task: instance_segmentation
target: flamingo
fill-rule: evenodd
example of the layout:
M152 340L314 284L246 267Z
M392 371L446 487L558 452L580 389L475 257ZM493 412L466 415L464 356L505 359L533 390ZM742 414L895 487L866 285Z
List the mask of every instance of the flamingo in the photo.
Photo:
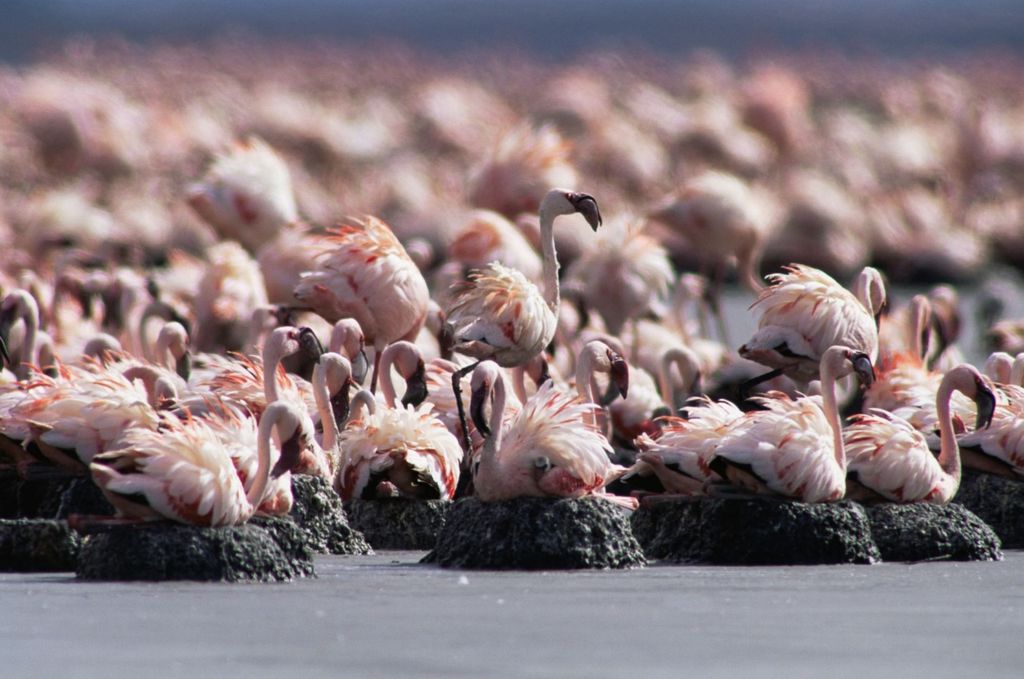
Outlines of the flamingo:
M960 448L954 430L951 396L957 390L977 403L977 419L976 432L984 430L991 422L996 403L995 395L982 376L973 366L962 364L947 372L943 377L936 396L941 445L938 459L932 454L925 436L898 414L880 410L854 416L854 423L844 431L843 437L847 460L847 497L861 501L926 502L945 504L952 500L959 487L961 476Z
M694 351L683 345L666 348L659 361L656 377L641 369L634 370L632 374L636 377L628 395L621 400L614 401L609 407L616 436L627 443L632 443L637 436L656 433L660 428L658 421L659 416L672 414L676 411L672 377L673 366L679 372L684 391L687 396L698 392L702 373L698 357Z
M240 351L246 343L251 317L251 309L268 304L263 276L259 267L249 254L235 241L226 241L216 244L207 250L209 265L200 281L195 304L196 322L195 345L199 351L212 351L222 349L230 351Z
M199 419L183 425L170 418L160 432L133 432L126 435L122 448L95 457L89 466L94 480L120 515L140 520L168 519L181 523L211 527L237 525L246 522L263 502L273 469L272 433L276 431L279 441L288 441L299 426L301 413L287 403L272 403L258 425L257 466L248 490L236 469L224 440L207 424Z
M429 293L425 279L387 224L371 215L332 232L326 237L335 248L320 258L316 270L304 274L293 294L299 303L311 308L332 324L342 318L354 318L375 350L374 369L371 379L371 391L375 391L381 353L388 344L401 339L414 340L427 317Z
M414 344L404 342L389 346L383 353L380 364L384 404L376 404L364 418L351 420L340 433L339 444L342 456L334 485L343 499L399 496L414 499L452 499L459 479L463 453L458 441L434 414L432 403L423 403L417 407L410 405L397 406L390 365L397 360L406 365L419 356ZM423 369L421 359L418 365L410 372L419 374Z
M625 470L610 462L611 445L592 422L597 406L562 391L550 381L544 383L507 428L502 427L506 393L498 365L492 361L482 361L473 372L471 411L476 427L486 438L474 482L476 495L484 502L497 502L525 496L554 497L578 497L598 495L627 508L636 509L636 499L608 495L603 488ZM484 421L484 408L489 399L493 401L489 421Z
M454 349L478 360L452 373L452 380L466 449L471 447L467 434L460 384L462 377L470 372L481 360L492 360L504 367L519 366L540 354L553 338L556 330L560 300L557 257L553 229L554 220L558 216L580 212L596 233L602 221L597 203L591 195L556 188L547 192L540 204L541 239L543 263L544 294L520 272L495 262L470 274L469 280L453 288L454 297L446 312L447 323L455 342Z
M859 298L845 289L824 272L805 265L794 264L785 268L785 273L772 274L768 277L771 283L750 307L760 312L757 332L738 350L742 357L773 368L770 372L748 382L747 387L784 374L798 382L805 383L819 378L819 366L826 350L835 345L845 346L866 354L873 363L878 355L878 338L875 314L878 310L874 305L878 303L877 284L863 283L856 286L863 296ZM860 280L870 280L879 274L868 266L872 270L863 272Z
M601 340L591 340L584 347L578 359L575 379L577 394L583 402L604 406L605 396L598 400L597 393L596 372L607 373L610 379L609 392L612 400L616 394L624 398L628 397L629 383L629 374L628 365L623 357ZM600 425L594 412L589 422L603 431L606 428ZM618 394L612 393L613 389Z
M845 494L846 465L841 426L835 395L835 381L854 371L863 384L869 385L874 377L870 359L865 352L838 345L825 350L820 362L821 396L792 399L775 391L756 399L767 410L748 413L743 419L735 421L707 454L705 465L734 488L742 488L754 493L780 496L804 502L825 502L840 500Z
M638 460L622 478L627 487L662 491L668 494L695 495L704 493L704 485L714 477L705 462L709 453L734 423L745 417L745 413L729 401L698 397L684 409L686 419L668 415L659 419L660 430L654 435L641 434L633 441L639 451ZM657 484L650 483L652 475Z
M298 215L288 167L270 146L257 137L250 137L246 140L236 142L230 152L218 156L202 182L189 187L187 199L193 210L223 236L239 242L253 254L265 243L273 239L283 226L297 220Z
M567 269L567 285L578 286L588 307L599 312L611 334L619 335L627 322L643 314L667 296L674 274L667 252L655 239L643 232L645 222L627 217L621 217L610 222L601 233Z
M54 352L53 343L47 334L40 329L40 317L38 304L33 296L25 290L13 290L5 296L0 304L0 339L3 343L6 362L19 380L23 380L30 376L29 363L43 366L52 365ZM10 339L11 329L20 319L24 326L24 332L18 351L13 352Z
M736 258L741 280L755 293L760 293L764 287L759 277L760 263L770 230L770 219L758 202L758 198L742 180L723 172L707 171L687 181L678 193L658 206L648 215L652 220L660 222L685 238L692 247L690 251L700 258L703 271L712 281L709 299L719 326L720 339L727 342L720 304L721 285L729 259Z

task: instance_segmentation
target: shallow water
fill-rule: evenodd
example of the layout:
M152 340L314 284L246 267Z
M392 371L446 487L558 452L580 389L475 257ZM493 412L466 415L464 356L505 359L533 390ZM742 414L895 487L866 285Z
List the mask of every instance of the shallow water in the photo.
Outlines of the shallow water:
M367 557L317 557L318 579L278 585L231 585L188 583L78 583L69 575L0 574L0 675L18 677L302 676L581 676L699 676L706 677L1019 676L1024 654L1020 641L1024 626L1024 552L1012 551L997 563L938 563L805 567L723 567L656 565L636 571L543 573L451 571L416 564L423 552L389 552Z

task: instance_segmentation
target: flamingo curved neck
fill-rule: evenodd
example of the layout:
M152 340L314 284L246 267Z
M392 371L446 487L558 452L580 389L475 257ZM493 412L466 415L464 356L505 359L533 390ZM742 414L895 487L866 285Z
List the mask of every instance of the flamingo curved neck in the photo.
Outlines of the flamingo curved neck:
M940 452L937 460L940 467L958 483L961 476L961 462L958 442L956 438L952 417L951 402L952 392L957 389L955 382L955 377L951 374L947 374L940 384L936 397L936 406L940 431Z
M833 354L827 353L828 360L823 361L820 372L821 376L821 394L823 402L823 412L833 431L834 449L835 460L840 469L846 470L846 461L842 433L842 426L839 415L835 391L836 375L838 371Z
M913 335L911 339L911 347L915 355L924 359L928 350L925 334L931 319L931 309L926 297L919 295L914 297L912 309L913 319L911 331Z
M312 383L315 402L323 427L323 448L328 451L334 450L337 446L338 432L338 424L330 403L330 398L325 369L319 361L314 367Z
M263 384L267 405L269 405L278 400L277 369L280 363L283 352L282 348L278 342L269 339L265 344L263 352Z
M558 275L559 267L553 232L553 226L554 220L557 215L556 208L546 200L541 203L539 216L540 220L540 236L543 262L542 263L542 272L544 283L544 299L551 311L557 313L560 302L560 296Z
M351 421L363 418L363 410L365 409L367 415L374 415L376 408L376 400L372 394L365 388L356 393L352 400L348 417L343 425Z
M391 369L394 362L394 351L385 350L381 355L379 368L381 393L388 408L396 408L396 394L392 378Z
M1024 386L1024 354L1019 354L1013 361L1010 373L1010 384L1020 386Z
M663 355L659 367L658 381L662 399L675 413L675 403L671 380L671 368L674 364L679 372L682 380L682 384L688 397L692 392L700 371L699 363L695 355L688 349L677 347L667 350Z
M576 388L579 396L585 403L596 404L595 374L598 369L603 367L598 364L598 356L588 346L582 353L576 366ZM597 418L595 410L590 410L585 417L592 425L597 425Z
M272 413L266 413L260 421L258 431L257 454L258 461L257 468L252 484L246 494L247 501L254 512L261 501L268 484L271 470L271 446L270 439L278 419L276 410Z
M506 399L504 380L496 379L491 387L492 401L492 410L489 423L491 434L485 441L481 454L479 468L477 473L479 480L483 482L483 489L478 484L478 492L482 490L485 496L488 492L488 484L501 478L498 462L498 452L501 446L502 434L502 422Z

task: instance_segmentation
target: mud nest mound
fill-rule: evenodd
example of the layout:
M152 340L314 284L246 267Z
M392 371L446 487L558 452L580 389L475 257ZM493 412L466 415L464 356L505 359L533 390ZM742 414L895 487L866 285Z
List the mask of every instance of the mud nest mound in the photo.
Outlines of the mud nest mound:
M653 502L638 509L631 517L634 531L648 558L670 561L732 565L791 565L857 563L874 563L882 558L873 540L867 515L863 507L851 502L813 504L773 500L700 498L691 500Z
M475 498L467 498L454 504L433 551L424 558L424 562L459 568L543 570L597 568L602 569L639 567L646 565L646 559L630 528L627 512L608 501L598 498L569 499L523 498L497 503L484 503Z
M867 510L873 536L884 561L914 561L937 560L976 561L998 560L1002 558L999 536L984 521L960 504L938 505L923 503L901 504L887 503L868 507Z
M144 580L148 581L187 580L234 582L243 581L287 581L298 577L315 575L311 551L302 530L286 519L261 519L278 524L270 531L252 523L239 526L216 528L203 528L166 523L109 527L104 532L87 536L83 543L76 571L79 579L109 581Z
M954 503L962 505L991 527L999 537L1004 548L1013 549L1024 548L1024 480L1016 481L968 470L964 470L959 491L954 499Z
M446 500L412 500L397 498L393 499L367 500L356 499L345 502L344 507L352 525L361 531L374 549L399 549L422 550L434 548L453 503Z
M113 507L108 503L90 477L85 476L61 479L24 481L17 479L5 479L0 482L0 518L31 518L64 519L71 513L85 514L108 515L115 513Z
M0 571L9 572L41 572L74 571L82 541L78 534L69 528L66 522L41 519L14 519L12 520L0 520Z
M341 555L359 555L372 553L371 545L361 531L354 528L346 515L340 498L329 482L324 478L302 475L292 475L292 488L294 503L289 516L305 533L308 545L314 552Z

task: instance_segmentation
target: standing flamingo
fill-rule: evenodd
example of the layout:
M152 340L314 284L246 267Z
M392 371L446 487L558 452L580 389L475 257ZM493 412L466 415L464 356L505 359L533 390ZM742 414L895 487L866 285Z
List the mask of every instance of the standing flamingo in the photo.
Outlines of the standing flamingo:
M870 286L865 286L865 299L859 299L822 271L803 265L795 264L785 268L787 273L769 275L771 286L765 289L750 307L761 312L757 332L738 350L742 357L773 368L770 372L748 382L747 387L783 374L799 382L805 383L818 378L822 358L829 347L837 345L848 347L866 354L873 363L878 354L878 337Z
M180 523L214 527L242 524L250 518L262 502L271 476L273 461L271 434L276 429L280 441L289 441L299 424L299 412L287 404L275 403L269 406L260 422L257 447L258 465L248 490L237 472L223 441L211 427L199 420L184 424L170 424L158 432L132 432L126 436L122 448L95 457L90 465L93 479L120 515L141 520L171 519Z
M326 236L336 247L320 257L317 270L304 274L294 293L299 303L308 306L332 323L344 318L354 318L375 350L374 369L371 379L371 392L376 390L381 351L390 343L401 339L414 340L427 317L429 293L425 279L387 224L377 218L370 216L351 225L346 225Z
M779 495L805 502L835 501L841 499L845 492L846 466L841 423L836 402L835 381L854 371L863 384L870 384L873 374L870 359L866 353L842 346L833 346L824 352L820 362L821 396L792 399L776 392L755 399L768 410L752 412L734 423L708 454L706 466L732 485L759 494Z
M878 410L855 416L855 422L845 430L843 436L847 459L847 497L860 501L929 502L940 504L948 503L958 491L961 477L960 449L954 429L951 399L953 391L959 391L977 403L977 432L989 427L996 404L996 397L979 372L971 365L963 364L947 372L940 383L936 397L941 446L937 460L930 450L925 436L897 413Z
M466 435L465 417L460 385L461 379L483 360L492 360L505 367L519 366L541 353L554 337L560 303L557 254L555 248L553 225L556 217L577 212L582 214L595 232L602 222L597 202L592 196L563 189L552 189L544 196L540 206L541 239L543 263L544 294L521 273L495 262L470 274L469 280L453 288L453 301L445 313L455 344L453 349L478 360L452 374L452 378L464 439ZM467 438L465 444L467 449L471 446Z
M495 502L526 496L555 497L581 497L587 495L599 495L630 509L637 507L636 499L606 495L602 489L625 470L610 463L611 445L592 422L596 405L587 403L560 390L551 381L545 382L507 427L502 426L505 401L505 387L496 362L484 361L473 371L471 411L476 427L487 436L474 482L477 496L484 502ZM484 410L488 399L492 401L489 421L485 421Z
M759 268L770 228L770 219L759 203L758 198L742 180L722 172L706 172L686 182L678 194L653 210L649 215L651 219L662 223L681 236L691 245L690 251L700 258L703 271L712 281L709 298L713 312L718 322L720 337L726 343L725 325L720 306L721 287L727 265L731 257L736 259L741 280L754 292L759 293L764 287L759 276Z

